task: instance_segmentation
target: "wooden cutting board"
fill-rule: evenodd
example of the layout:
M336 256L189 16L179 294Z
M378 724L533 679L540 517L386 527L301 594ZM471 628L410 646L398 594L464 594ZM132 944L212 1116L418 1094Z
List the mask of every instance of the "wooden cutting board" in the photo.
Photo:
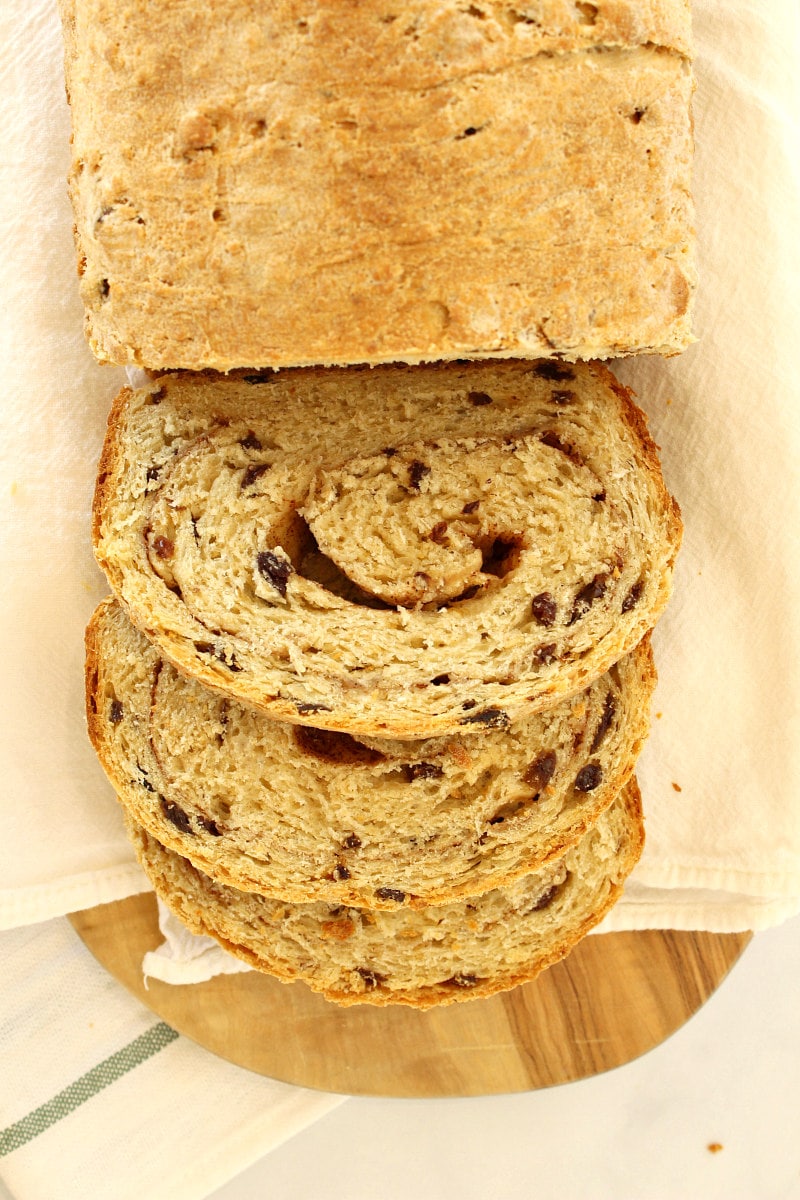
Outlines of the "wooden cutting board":
M71 922L94 956L143 1003L175 1029L224 1059L282 1081L331 1092L399 1097L482 1095L526 1091L590 1076L625 1063L661 1043L703 1004L740 956L752 935L651 931L586 937L563 963L557 964L531 983L501 995L421 1013L403 1006L340 1008L320 998L302 984L286 985L256 972L218 977L203 984L173 987L152 979L144 989L141 971L142 954L160 944L155 897L148 893L71 915Z

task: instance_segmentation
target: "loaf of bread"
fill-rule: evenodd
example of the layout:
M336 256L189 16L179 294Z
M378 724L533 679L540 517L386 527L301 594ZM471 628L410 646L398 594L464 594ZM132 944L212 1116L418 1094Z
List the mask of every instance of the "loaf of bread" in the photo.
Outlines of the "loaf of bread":
M130 623L115 600L100 605L87 630L87 711L90 737L124 808L161 843L207 874L237 888L298 902L314 900L376 908L420 907L478 893L507 883L558 856L581 837L629 779L648 730L649 699L656 679L648 639L583 693L509 728L411 742L372 738L359 741L349 735L287 725L229 701L178 674Z
M640 641L666 605L682 527L677 506L666 490L643 416L628 394L602 365L502 363L239 374L227 378L186 374L166 376L133 393L125 389L112 408L95 498L95 544L98 560L133 621L178 669L229 696L281 719L354 734L417 738L506 726L585 688Z
M61 0L73 131L71 181L82 292L91 346L101 361L160 368L216 368L422 361L494 357L602 358L639 352L677 353L690 343L691 302L695 284L690 186L692 77L689 0L539 0L521 5L500 0L364 0L345 9L335 0L312 4L127 0Z
M560 859L504 888L494 889L468 900L417 910L378 911L324 903L292 904L237 890L208 878L187 860L164 847L128 816L129 833L140 861L158 895L190 930L213 937L226 949L255 967L286 982L301 981L336 1003L406 1004L419 1008L488 996L528 981L565 956L617 901L624 881L641 854L644 836L638 788L633 780L576 845Z

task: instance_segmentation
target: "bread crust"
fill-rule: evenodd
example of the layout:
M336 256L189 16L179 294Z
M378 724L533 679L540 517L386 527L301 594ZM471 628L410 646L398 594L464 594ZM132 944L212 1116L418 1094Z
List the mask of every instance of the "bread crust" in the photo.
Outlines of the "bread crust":
M620 897L624 881L641 855L645 839L640 796L634 779L610 808L561 863L527 879L528 891L495 889L471 903L409 913L374 913L366 925L356 909L336 910L324 905L293 906L242 893L213 882L180 857L165 849L127 817L129 832L141 864L162 900L192 932L210 936L236 957L286 983L301 981L336 1004L405 1005L420 1009L491 996L528 982L566 955L599 922ZM433 948L424 941L430 918L439 930L440 945ZM491 926L502 926L502 933L480 945ZM376 969L389 961L397 975ZM349 922L350 927L336 931L330 926ZM398 984L397 977L414 979Z
M123 16L110 0L63 0L67 82L74 130L70 180L87 335L99 361L172 369L434 361L461 358L604 358L635 353L677 354L689 344L695 283L693 210L690 197L692 76L689 6L681 0L601 0L591 5L541 0L533 14L503 2L464 6L452 0L405 0L390 12L376 0L350 7L343 21L338 0L325 0L308 13L292 0L254 8L237 0L201 7L188 0L162 6L131 0Z
M94 502L95 555L130 617L180 671L279 720L345 732L411 739L455 732L483 721L513 721L585 688L642 639L665 606L681 534L679 507L664 485L655 447L631 395L602 366L557 367L558 380L535 374L542 366L510 362L505 364L280 372L263 388L243 381L261 376L163 376L141 392L123 394L113 405ZM499 566L470 577L481 586L474 598L423 605L348 599L292 569L285 531L312 494L349 487L372 532L402 524L400 504L384 520L373 507L378 493L359 493L361 466L392 501L390 471L401 472L424 456L437 454L457 493L459 467L449 467L449 445L465 447L464 463L478 463L480 455L514 473L520 449L535 456L538 437L555 446L547 467L582 489L587 535L594 545L596 520L615 522L604 551L581 548L586 567L569 566L570 549L556 575L572 570L576 588L602 569L604 598L574 630L566 581L556 629L529 622L530 597L551 586L546 571L535 585L521 568ZM206 560L201 518L193 516L194 541L187 542L186 512L205 504L205 484L174 482L204 471L208 437L228 440L212 460L226 515L224 561L218 568ZM439 472L420 463L422 485L400 488L415 521L436 520ZM211 572L200 593L192 582L192 604L212 605L216 615L196 620L185 602L186 581L162 575L190 561ZM519 513L496 533L536 549L525 570L550 551L548 538L513 526ZM172 519L184 521L185 561L178 552L166 564L152 552L153 536L172 538ZM225 477L235 454L262 474L258 486L275 490L272 499L242 495L243 468ZM257 552L272 555L288 579L246 578ZM277 513L273 540L241 550L240 583L234 579L240 537L267 537L268 513ZM310 471L315 455L321 474L282 493L283 472ZM531 494L535 505L562 503L559 478ZM272 469L267 462L273 450L241 451L255 425L264 444L279 440ZM635 537L636 555L620 565L619 538ZM372 451L398 435L385 471ZM622 596L637 583L639 567L646 581L628 610ZM580 452L560 442L556 427L583 439ZM561 657L556 663L535 661L556 639ZM621 495L614 480L633 471L638 483ZM594 441L603 442L604 465L589 469ZM352 575L372 554L347 557L345 572ZM470 552L492 526L487 515L484 533L468 528ZM414 533L409 546L435 552L430 539ZM488 398L498 397L493 406L475 407L466 395ZM624 610L617 616L610 611L612 585ZM415 563L406 557L398 567L413 581ZM460 431L456 443L442 436L450 427ZM413 650L414 637L427 646L423 656ZM217 517L209 522L210 535L219 539ZM570 397L567 404L552 402L552 395ZM475 482L476 496L492 497ZM634 505L623 521L620 506ZM446 503L462 508L455 493ZM490 651L495 665L484 675ZM587 498L598 487L597 505Z

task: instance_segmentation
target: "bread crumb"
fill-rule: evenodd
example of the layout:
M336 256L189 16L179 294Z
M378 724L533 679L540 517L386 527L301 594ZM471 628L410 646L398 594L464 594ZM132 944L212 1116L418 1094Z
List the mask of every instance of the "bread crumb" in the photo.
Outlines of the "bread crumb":
M712 1142L707 1145L708 1151L714 1154L720 1152L724 1148L722 1144L718 1142Z
M454 742L449 742L446 748L451 756L460 767L469 767L472 761L469 752L461 744Z
M660 712L655 713L656 719L661 719L664 713Z
M672 788L677 792L681 792L682 790L681 786L676 782L674 780L672 783Z
M355 926L353 922L349 917L342 918L321 923L321 933L324 938L342 941L348 939L355 931Z

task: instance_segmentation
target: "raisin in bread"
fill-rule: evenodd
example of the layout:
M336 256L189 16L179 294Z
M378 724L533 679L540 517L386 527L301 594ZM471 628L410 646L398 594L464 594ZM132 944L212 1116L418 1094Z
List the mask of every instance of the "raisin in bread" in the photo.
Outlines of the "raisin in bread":
M73 131L70 185L89 339L101 361L189 369L435 360L482 356L598 358L641 352L675 353L688 345L695 274L693 245L690 20L688 0L541 0L523 7L498 0L470 4L449 0L367 0L346 6L326 0L301 8L285 0L256 5L237 0L110 3L106 0L61 0Z
M664 487L655 445L631 396L602 365L508 363L314 370L230 376L168 375L137 391L124 390L113 406L96 489L94 528L96 556L132 619L180 671L276 718L346 732L410 739L504 726L585 688L640 641L666 605L682 529L677 505Z
M630 777L648 730L649 703L655 676L648 639L585 691L510 728L413 742L367 738L274 722L262 713L235 704L177 673L130 623L116 601L99 606L87 630L87 713L91 740L123 805L157 840L224 884L298 902L313 900L380 908L419 907L477 893L506 883L556 857L582 836Z
M419 910L377 911L324 903L292 904L237 890L208 878L186 859L167 849L128 816L127 824L136 853L157 894L190 930L215 938L224 948L258 969L287 982L300 980L335 1003L405 1004L420 1008L491 995L528 981L565 956L617 901L624 881L642 852L643 828L638 790L633 780L581 839L561 858L509 885L466 900Z

